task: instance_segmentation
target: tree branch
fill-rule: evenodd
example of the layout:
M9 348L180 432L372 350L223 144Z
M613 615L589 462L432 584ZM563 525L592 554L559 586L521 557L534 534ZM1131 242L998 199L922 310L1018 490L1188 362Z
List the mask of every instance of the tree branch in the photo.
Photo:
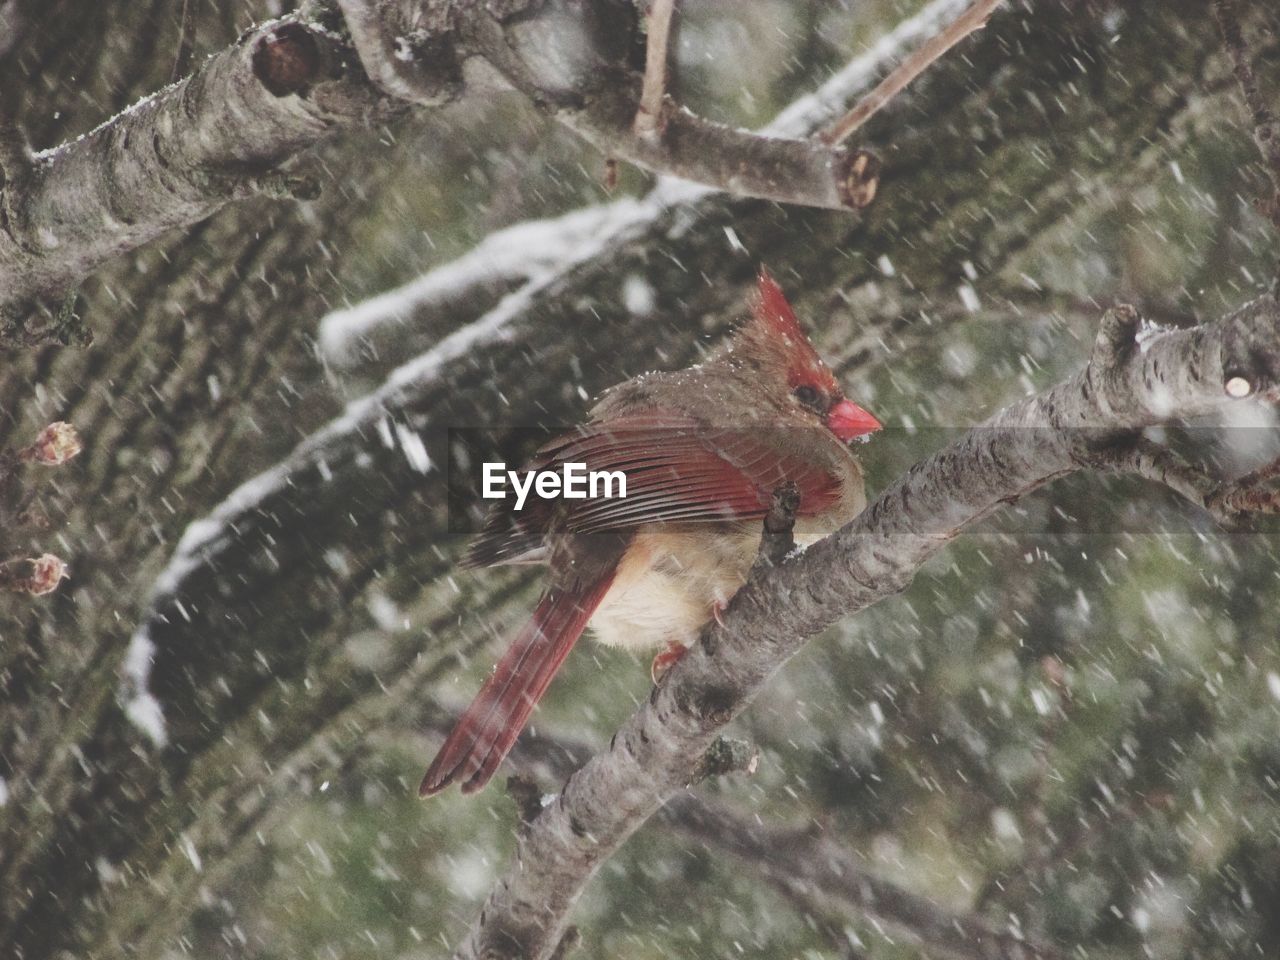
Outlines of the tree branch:
M141 101L82 138L37 155L20 188L11 168L3 197L6 213L0 226L0 317L10 342L24 342L28 318L36 309L52 316L79 282L102 264L177 228L200 221L230 201L262 192L282 196L315 189L277 176L277 167L334 132L390 113L407 102L436 105L455 97L461 87L456 44L462 35L510 82L601 149L640 165L740 195L831 209L863 208L875 198L880 164L869 154L802 139L748 133L701 119L685 110L669 110L663 137L638 136L633 129L640 77L624 66L624 51L598 48L600 32L587 29L605 14L591 5L585 21L553 0L534 16L500 22L484 6L457 4L458 28L441 36L390 30L388 6L375 0L341 0L360 61L374 82L348 67L348 50L329 27L295 15L260 25L205 63L195 74ZM937 0L905 26L911 30L959 6L958 0ZM15 166L12 150L3 159Z
M1233 480L1217 478L1168 447L1141 436L1136 436L1096 452L1092 465L1099 469L1135 475L1167 487L1211 514L1217 523L1228 529L1240 528L1257 516L1280 514L1280 488L1271 485L1280 474L1280 459L1274 460L1260 468Z
M1232 61L1233 70L1242 93L1245 104L1253 120L1253 135L1273 187L1273 196L1260 206L1276 226L1280 228L1280 125L1261 93L1253 67L1251 54L1244 37L1237 0L1213 0L1213 11Z
M10 215L0 231L0 317L19 324L41 299L60 299L84 277L110 259L143 245L171 229L200 221L228 202L263 192L312 195L315 186L276 175L277 166L337 130L389 111L362 77L345 69L342 48L324 28L294 16L258 26L204 64L194 75L149 97L82 137L38 155L15 193L5 192Z
M655 131L637 134L635 124L644 78L626 65L627 37L636 25L614 21L602 6L572 7L558 0L549 0L535 17L504 23L481 8L468 10L460 29L477 51L514 87L607 155L626 160L656 173L673 175L737 195L829 209L859 209L875 199L880 163L866 151L837 148L812 140L763 136L709 121L663 100Z
M676 0L652 0L647 19L645 69L641 94L633 125L633 133L641 139L661 136L661 123L666 92L670 53L668 48L675 14Z
M975 912L949 909L873 873L844 845L816 825L800 827L774 823L735 809L732 805L684 793L667 802L655 818L655 824L683 835L692 843L710 846L739 859L789 898L818 914L836 914L851 921L872 918L928 949L929 955L967 960L1058 960L1066 955L1048 943L1000 929ZM521 738L510 757L518 769L567 778L592 756L589 745L552 734L532 731ZM547 794L526 774L510 776L507 786L523 823L531 823L541 813ZM420 721L405 725L443 737L451 730L457 711L442 709L427 698Z
M574 775L518 842L514 864L493 889L456 958L546 957L566 928L569 913L593 873L637 828L687 783L697 761L720 730L742 710L774 672L819 630L906 588L920 567L968 525L1050 482L1086 467L1091 451L1123 431L1170 421L1172 409L1183 417L1206 413L1232 401L1224 385L1237 376L1246 379L1255 393L1280 387L1280 305L1269 298L1252 303L1217 323L1167 334L1138 349L1136 311L1112 310L1104 318L1090 361L1080 373L1051 389L1011 405L949 447L915 466L851 523L792 561L750 580L729 605L722 625L715 621L611 741L611 746Z
M686 835L690 841L711 845L739 859L792 899L821 916L836 911L848 918L870 917L885 923L927 949L928 956L970 960L1065 960L1065 953L1047 944L1028 939L1014 932L1000 930L975 913L950 911L929 900L882 879L870 872L846 849L817 827L794 828L755 823L722 805L681 795L667 804L656 819Z
M834 146L842 143L921 74L964 38L984 27L995 10L1005 0L975 0L970 7L901 63L847 113L822 133L819 139Z
M422 105L439 106L457 97L462 91L461 75L447 44L433 43L430 52L420 48L419 43L427 38L410 36L409 31L397 29L398 5L392 0L337 0L360 60L373 83L386 95ZM423 54L436 54L434 69L428 70Z

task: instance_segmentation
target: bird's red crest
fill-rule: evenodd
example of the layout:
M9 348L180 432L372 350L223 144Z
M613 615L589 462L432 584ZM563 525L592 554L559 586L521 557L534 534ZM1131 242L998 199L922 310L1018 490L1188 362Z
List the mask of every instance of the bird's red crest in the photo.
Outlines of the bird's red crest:
M761 346L766 346L783 355L788 383L792 388L805 383L827 393L838 393L838 386L830 370L815 351L782 290L766 269L762 267L758 277L757 289L751 303L752 318L747 331L756 335L752 338Z

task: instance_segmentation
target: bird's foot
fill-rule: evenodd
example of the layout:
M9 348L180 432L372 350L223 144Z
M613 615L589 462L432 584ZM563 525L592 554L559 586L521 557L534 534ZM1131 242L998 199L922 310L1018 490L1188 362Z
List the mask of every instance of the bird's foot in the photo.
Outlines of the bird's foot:
M651 678L656 685L669 669L687 654L688 648L684 645L674 640L668 642L666 648L654 657L651 667Z

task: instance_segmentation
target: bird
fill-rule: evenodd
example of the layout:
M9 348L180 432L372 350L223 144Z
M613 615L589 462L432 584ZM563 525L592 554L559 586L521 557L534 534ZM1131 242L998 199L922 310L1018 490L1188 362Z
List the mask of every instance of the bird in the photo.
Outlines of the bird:
M588 627L602 643L634 650L661 648L651 667L655 683L745 582L755 560L774 491L790 483L799 495L794 534L798 545L808 545L852 519L865 507L864 475L851 447L882 427L874 415L845 396L832 371L815 350L776 280L762 267L751 297L749 314L724 344L700 363L683 370L645 373L605 390L583 424L539 448L527 468L546 471L573 462L595 470L621 471L626 478L626 496L532 499L517 512L509 499L497 500L462 562L471 569L506 564L544 564L549 572L545 588L533 612L453 728L421 781L420 796L436 795L456 781L464 794L481 790L500 766L573 646Z

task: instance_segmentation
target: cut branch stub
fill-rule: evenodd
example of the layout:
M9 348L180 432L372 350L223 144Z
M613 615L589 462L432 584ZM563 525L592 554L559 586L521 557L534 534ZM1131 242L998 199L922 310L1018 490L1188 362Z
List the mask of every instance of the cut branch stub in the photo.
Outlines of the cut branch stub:
M1275 343L1270 338L1272 333L1265 323L1239 322L1232 326L1224 338L1221 360L1223 374L1222 387L1225 394L1233 399L1241 399L1275 390L1280 384L1280 357L1276 356ZM1280 308L1274 297L1269 295L1259 299L1242 311L1242 320L1253 321Z
M38 557L13 560L0 564L0 590L5 590L39 596L46 595L56 590L62 579L68 577L65 563L55 555L47 553Z
M321 52L311 32L298 23L284 23L256 40L252 56L253 73L268 92L277 97L304 93L319 77L322 64Z
M870 205L877 195L882 164L879 158L869 151L859 149L846 154L837 161L838 167L837 179L840 193L845 205L854 209L861 209Z

